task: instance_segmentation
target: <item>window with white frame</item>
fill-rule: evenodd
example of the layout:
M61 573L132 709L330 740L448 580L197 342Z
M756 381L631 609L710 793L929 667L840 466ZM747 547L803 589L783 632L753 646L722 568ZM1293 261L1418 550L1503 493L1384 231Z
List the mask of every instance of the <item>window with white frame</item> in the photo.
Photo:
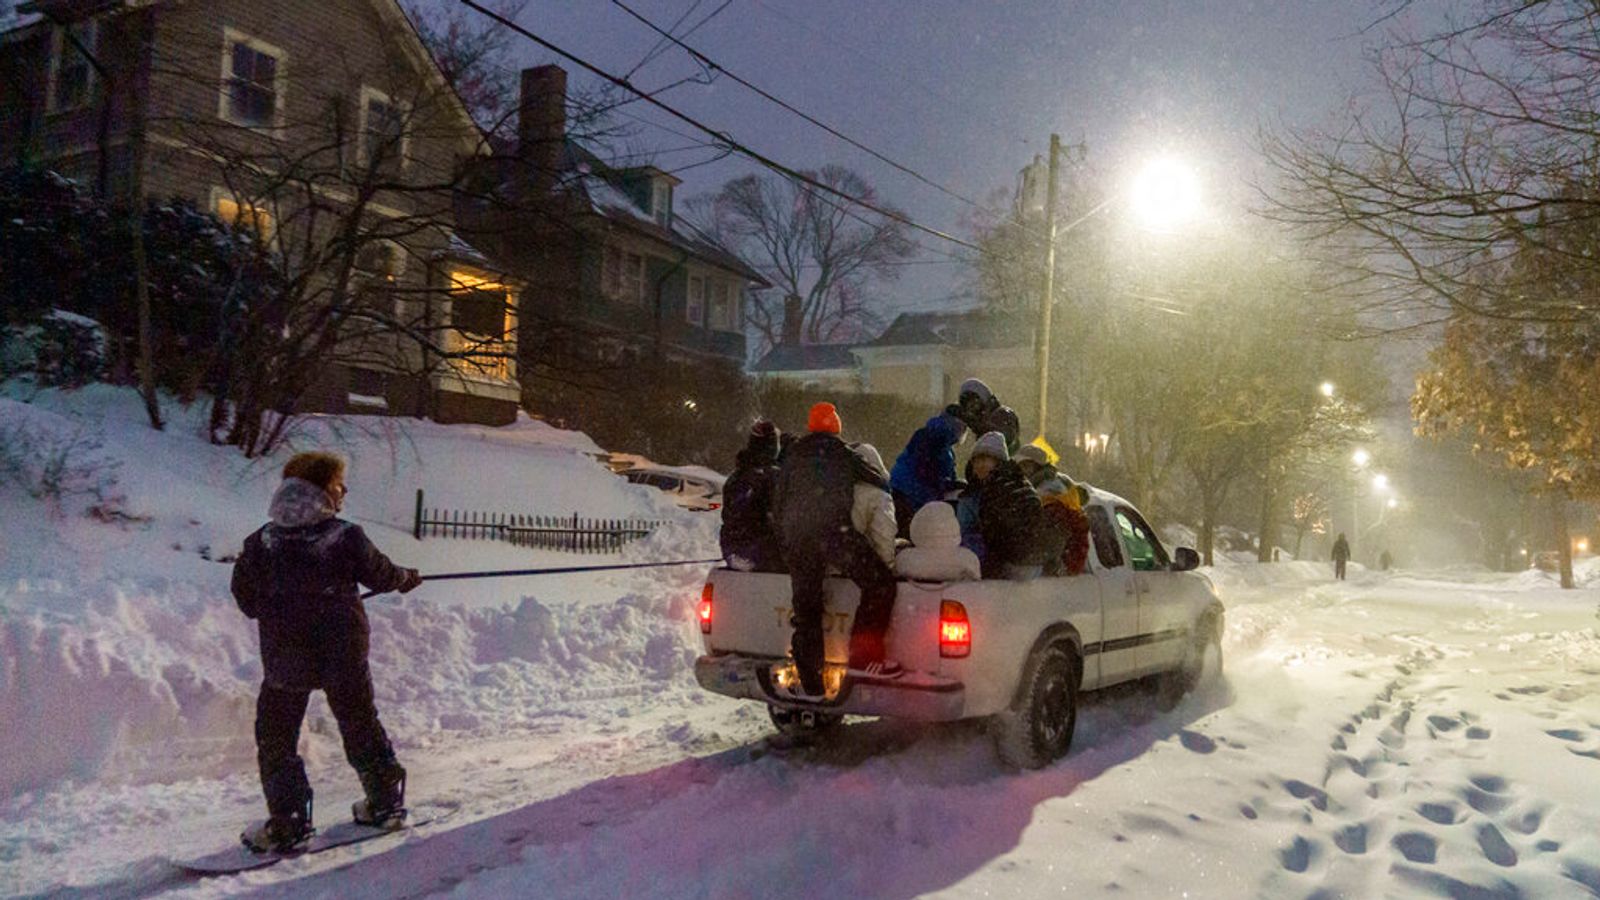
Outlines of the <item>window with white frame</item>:
M671 185L663 180L658 180L654 183L652 198L652 214L656 222L663 227L669 226L671 221L672 191Z
M738 300L738 293L732 284L726 281L715 281L711 285L708 328L718 331L738 331L740 327Z
M602 277L602 291L609 298L633 304L641 304L644 300L645 272L645 260L643 255L608 245L605 249Z
M697 327L704 327L704 318L706 294L706 279L701 276L690 275L688 281L686 300L686 318L689 323Z
M361 159L364 165L372 165L376 156L378 171L398 171L404 164L406 148L405 122L406 114L404 107L376 89L363 86L360 96L360 123Z
M91 53L97 49L98 29L94 19L54 29L46 108L51 112L64 112L87 106L93 94L94 70L88 57L78 48L80 44Z
M269 127L278 125L283 102L286 55L280 48L225 27L220 116L237 124L255 127Z

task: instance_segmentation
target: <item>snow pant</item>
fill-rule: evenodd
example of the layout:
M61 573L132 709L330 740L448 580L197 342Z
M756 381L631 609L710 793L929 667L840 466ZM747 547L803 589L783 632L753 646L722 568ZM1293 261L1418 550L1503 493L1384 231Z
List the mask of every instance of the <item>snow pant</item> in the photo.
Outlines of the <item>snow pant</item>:
M908 496L899 491L891 491L897 526L897 537L909 540L910 536L909 532L910 522L919 508Z
M1346 560L1339 559L1334 561L1336 580L1345 580L1346 576Z
M824 694L822 673L825 660L824 616L825 610L824 580L830 567L854 581L861 594L850 637L849 666L856 669L885 659L885 635L892 612L897 586L892 572L874 552L865 537L848 527L810 540L795 541L784 553L791 577L793 634L791 648L801 683L807 694Z
M306 812L313 796L297 746L311 691L276 687L263 683L258 699L255 729L260 777L270 816L278 816ZM347 760L360 777L365 790L371 785L396 782L405 776L377 714L370 675L363 660L359 669L327 681L323 688L338 726Z

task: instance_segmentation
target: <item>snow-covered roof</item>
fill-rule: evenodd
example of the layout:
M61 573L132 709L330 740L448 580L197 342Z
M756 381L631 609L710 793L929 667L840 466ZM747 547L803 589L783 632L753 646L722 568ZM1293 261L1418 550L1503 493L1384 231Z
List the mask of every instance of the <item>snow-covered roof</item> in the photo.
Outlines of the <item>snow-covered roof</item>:
M854 345L842 344L780 344L771 348L751 369L755 372L786 372L842 369L855 370L858 362L851 351Z
M869 347L898 346L946 345L970 349L988 349L1012 347L1031 342L1029 322L1015 316L983 310L970 310L961 312L921 312L900 314L879 337L863 346Z

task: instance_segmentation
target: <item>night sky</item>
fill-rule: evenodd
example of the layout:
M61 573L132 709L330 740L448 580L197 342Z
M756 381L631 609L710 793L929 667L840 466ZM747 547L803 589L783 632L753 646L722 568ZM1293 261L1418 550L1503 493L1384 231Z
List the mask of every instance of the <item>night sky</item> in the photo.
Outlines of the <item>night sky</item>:
M735 0L685 40L725 67L966 197L984 200L994 189L1013 185L1017 171L1058 131L1067 142L1087 141L1092 164L1118 178L1157 152L1181 156L1199 170L1215 213L1237 216L1250 201L1249 179L1260 173L1252 147L1258 126L1279 120L1300 124L1328 120L1368 81L1362 51L1405 16L1360 33L1393 7L1379 0L1340 2L1053 2L1049 0L878 2L855 0ZM840 161L866 173L884 198L930 225L968 237L971 208L872 159L724 78L709 85L685 84L662 98L787 164L802 168ZM528 28L614 73L632 70L656 42L656 35L606 0L577 3L533 2L519 20ZM636 103L627 109L639 127L633 146L664 151L656 162L675 170L713 156L710 150L679 150L695 142L692 130ZM907 268L907 277L883 290L892 307L947 305L958 288L954 265L936 262ZM723 0L628 0L635 9L665 28L694 6L687 23L696 23ZM634 75L635 84L654 89L697 71L682 49L670 47ZM680 199L707 191L753 165L737 158L683 170ZM528 65L553 58L531 44L525 52Z

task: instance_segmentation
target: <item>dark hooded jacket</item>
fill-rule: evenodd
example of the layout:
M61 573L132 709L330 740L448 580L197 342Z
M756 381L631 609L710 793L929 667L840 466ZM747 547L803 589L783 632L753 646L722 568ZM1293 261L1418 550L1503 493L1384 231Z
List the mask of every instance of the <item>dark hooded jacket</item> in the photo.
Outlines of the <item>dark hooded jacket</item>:
M837 435L826 433L811 433L795 441L784 454L774 496L774 520L779 538L785 547L819 541L832 531L853 531L851 514L854 504L854 485L860 481L887 490L889 485Z
M984 574L986 578L1003 577L1005 565L1041 565L1045 560L1045 531L1047 527L1040 501L1032 486L1014 461L1007 460L999 463L987 479L981 482L972 480L968 469L969 485L962 498L976 501L978 530L982 537ZM1061 551L1058 543L1054 550Z
M774 452L762 447L746 447L737 454L735 470L724 485L720 541L723 557L730 560L736 557L758 571L770 571L780 565L780 554L772 517L772 503L779 472Z
M941 499L957 484L954 448L967 429L952 407L945 412L930 418L912 437L894 463L890 480L893 491L905 498L913 511L930 502Z
M265 684L284 690L313 690L340 679L365 675L370 630L357 585L378 591L394 590L404 582L407 573L377 549L359 526L336 517L331 499L321 487L301 479L289 478L277 489L269 509L272 521L245 539L243 550L234 566L231 587L241 612L258 622Z

